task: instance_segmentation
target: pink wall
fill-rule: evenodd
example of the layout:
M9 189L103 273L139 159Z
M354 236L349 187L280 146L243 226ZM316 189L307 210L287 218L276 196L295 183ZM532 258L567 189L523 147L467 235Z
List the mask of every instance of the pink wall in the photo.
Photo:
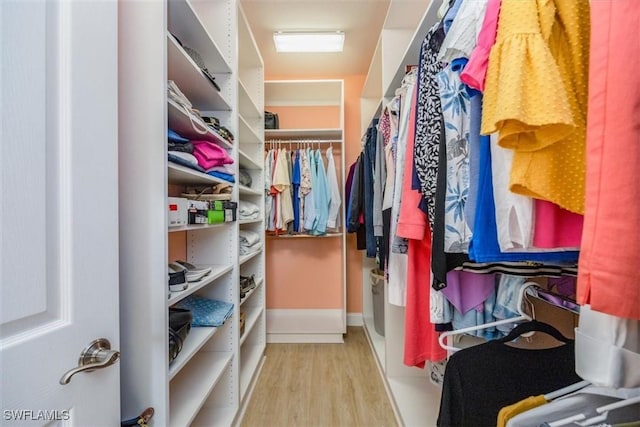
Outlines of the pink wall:
M341 280L340 238L308 238L288 239L268 238L266 249L267 291L267 308L338 308L342 302L341 286L330 286ZM357 158L360 152L360 95L366 76L362 75L351 75L347 76L321 76L305 77L305 79L343 79L345 99L344 113L346 174L350 166ZM362 252L356 250L356 242L355 235L348 234L346 251L347 269L346 273L347 285L347 313L362 313ZM331 107L314 107L312 112L303 107L296 107L297 114L281 107L269 107L269 111L281 113L280 120L280 128L297 128L338 127L329 116L335 117L331 112ZM283 80L294 78L277 76L265 76L265 80Z
M278 113L279 121L279 125L281 129L303 129L326 128L340 128L340 123L339 119L340 109L338 106L307 106L291 107L273 106L265 105L265 110L276 113Z

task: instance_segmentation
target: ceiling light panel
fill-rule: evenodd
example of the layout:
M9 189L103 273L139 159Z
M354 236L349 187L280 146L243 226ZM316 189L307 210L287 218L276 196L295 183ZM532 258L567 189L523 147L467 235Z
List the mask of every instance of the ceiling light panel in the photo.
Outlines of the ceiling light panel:
M285 53L290 52L305 53L303 52L318 53L343 52L344 39L345 37L344 32L340 31L333 31L329 32L278 32L274 33L274 40L277 52Z

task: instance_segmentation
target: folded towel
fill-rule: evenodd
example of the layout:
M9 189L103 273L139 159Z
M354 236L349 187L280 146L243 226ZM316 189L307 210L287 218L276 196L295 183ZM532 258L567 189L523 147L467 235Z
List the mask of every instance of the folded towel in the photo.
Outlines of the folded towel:
M255 204L248 201L242 200L240 200L239 203L238 211L240 216L250 215L255 214L259 214L260 208Z
M246 246L251 246L257 242L261 242L261 235L256 232L249 230L240 230L239 232L239 236L240 244Z
M248 246L244 245L240 245L239 249L240 255L246 255L257 252L263 247L263 243L261 242L256 242L255 244Z
M239 218L245 220L258 219L260 215L259 216L259 212L254 212L256 213L247 214L239 213Z

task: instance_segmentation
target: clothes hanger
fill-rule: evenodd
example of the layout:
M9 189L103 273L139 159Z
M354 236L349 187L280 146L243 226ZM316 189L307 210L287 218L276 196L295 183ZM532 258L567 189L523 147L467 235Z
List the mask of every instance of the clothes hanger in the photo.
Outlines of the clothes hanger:
M578 425L583 426L589 426L606 421L608 417L609 412L618 409L622 408L636 404L640 404L640 396L626 399L616 402L597 408L596 411L599 415L588 419L583 422L577 422Z
M584 380L571 385L570 385L544 395L544 399L548 402L560 397L564 396L570 393L574 392L591 385L591 382Z
M564 343L573 342L570 338L565 337L562 333L552 326L546 323L534 319L532 320L518 325L513 329L512 329L508 335L502 338L498 339L498 341L504 343L512 341L524 334L530 332L542 332L547 334Z
M460 348L446 344L446 338L452 336L464 334L471 332L485 329L500 325L516 323L524 321L530 321L534 319L535 315L532 304L527 300L525 295L529 289L538 287L538 284L533 282L527 282L520 288L518 296L518 309L520 316L496 321L470 327L445 332L441 334L438 339L440 346L446 350L453 352L460 350ZM530 304L530 308L532 315L527 314L523 309L523 305L525 301Z
M549 427L559 427L569 425L573 423L582 426L589 426L606 421L609 412L621 408L640 403L640 396L637 397L626 399L596 408L596 412L600 415L587 419L587 416L583 414L578 414L545 424Z

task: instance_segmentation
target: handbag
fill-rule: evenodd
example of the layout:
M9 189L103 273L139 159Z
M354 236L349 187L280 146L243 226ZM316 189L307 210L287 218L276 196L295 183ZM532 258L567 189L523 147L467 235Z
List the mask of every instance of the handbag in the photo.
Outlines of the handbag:
M184 110L183 111L188 117L191 123L193 130L200 134L204 135L209 133L209 128L197 120L194 120L194 113L200 120L200 114L198 110L194 109L191 103L178 87L176 83L172 80L169 80L167 86L167 96Z
M192 312L190 310L182 308L173 308L169 308L169 363L176 359L176 358L182 349L184 341L187 337L190 331L193 318Z
M279 129L279 119L278 114L272 112L266 111L264 113L265 121L264 128L267 129Z

